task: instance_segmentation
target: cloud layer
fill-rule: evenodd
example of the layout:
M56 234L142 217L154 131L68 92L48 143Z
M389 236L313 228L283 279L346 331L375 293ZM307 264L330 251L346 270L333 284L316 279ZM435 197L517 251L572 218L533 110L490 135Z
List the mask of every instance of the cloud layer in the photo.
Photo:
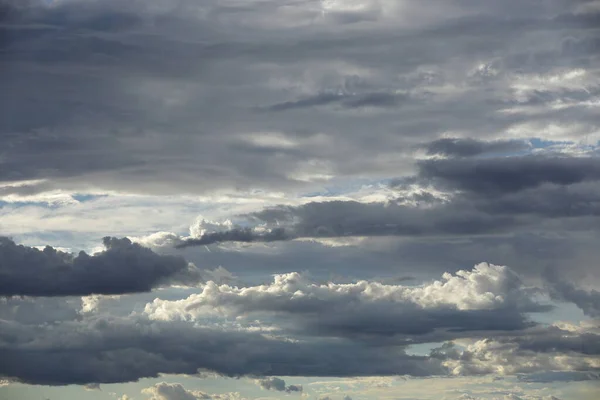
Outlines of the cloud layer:
M3 278L0 287L0 296L84 296L94 294L121 294L150 291L154 288L176 284L191 285L200 282L200 271L180 257L159 255L150 250L132 242L126 238L121 239L105 237L103 241L105 251L90 255L82 251L77 256L46 246L43 250L16 244L8 238L0 238L0 272Z
M552 381L559 398L586 398L566 388L597 383L600 371L598 246L600 215L600 8L597 0L335 0L130 0L0 0L0 397L22 397L38 389L10 383L57 386L75 384L97 389L99 384L155 379L138 387L124 385L122 393L158 400L236 399L251 397L390 398L381 388L364 384L367 379L384 379L404 397L545 399L556 394L539 388ZM445 393L432 387L437 376L449 386L465 381L463 391ZM220 378L188 386L192 378L209 371ZM72 389L47 389L61 399ZM353 388L333 380L358 378ZM104 236L102 251L89 251ZM326 384L306 377L332 377ZM389 383L403 375L402 385ZM112 393L93 391L99 398Z

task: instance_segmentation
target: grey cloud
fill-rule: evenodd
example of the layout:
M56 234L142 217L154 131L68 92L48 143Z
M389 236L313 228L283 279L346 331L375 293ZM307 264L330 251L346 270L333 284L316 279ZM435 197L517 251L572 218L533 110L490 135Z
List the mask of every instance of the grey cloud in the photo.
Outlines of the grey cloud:
M487 154L502 153L513 153L527 150L531 147L527 142L520 140L506 140L484 141L468 138L442 138L429 143L424 146L428 154L439 154L447 156L460 157L469 157Z
M550 327L546 329L538 328L539 331L534 330L530 335L524 334L518 337L502 339L506 343L513 343L517 345L519 349L526 351L531 351L541 353L550 353L554 352L561 353L577 353L589 356L596 356L600 354L600 334L589 332L571 332L555 327Z
M463 349L459 349L448 343L431 351L430 356L441 361L453 375L483 375L493 373L503 375L535 374L554 371L574 371L596 375L599 371L595 362L598 347L591 343L598 340L598 335L581 332L571 332L552 327L547 328L539 327L529 331L518 332L516 336L499 337L480 340L468 345ZM579 341L587 343L587 348L585 345L577 348L570 345ZM562 380L560 374L556 380Z
M66 298L62 297L44 298L20 297L0 297L0 319L5 320L17 321L21 324L27 325L48 324L57 322L74 320L79 317L79 311L81 307L81 302L79 298Z
M193 238L187 239L181 243L175 245L176 248L183 248L189 246L195 246L208 245L216 243L233 241L249 243L254 242L270 242L294 239L295 237L290 235L284 228L274 229L265 233L258 233L249 228L237 228L220 232L205 233L199 238Z
M275 377L271 377L269 378L261 379L257 381L258 385L262 388L268 390L280 391L289 393L294 392L302 392L303 390L302 385L290 385L286 386L285 380Z
M388 203L364 203L352 201L331 201L329 202L315 202L297 207L276 207L248 215L250 219L271 223L298 220L287 227L275 227L266 233L257 232L248 228L231 230L226 232L208 233L199 238L191 238L178 245L179 248L229 241L254 242L270 242L309 237L321 238L363 236L416 236L439 235L475 235L506 231L518 224L511 216L494 216L474 210L442 206L437 208L421 209L400 204Z
M588 181L600 181L600 158L596 157L540 156L524 156L520 157L473 159L450 159L422 161L419 165L419 178L425 180L432 180L435 184L452 189L464 190L480 194L495 195L516 192L529 188L534 188L546 183L550 184L567 185Z
M454 272L485 260L498 265L508 265L526 279L539 279L546 267L562 268L568 264L570 268L570 279L576 281L596 282L594 264L599 254L597 245L598 235L593 229L596 219L589 216L575 218L557 218L552 225L552 218L535 223L539 219L526 216L532 223L501 233L483 235L443 236L416 236L372 237L355 240L343 246L336 246L333 252L327 241L300 240L296 241L272 242L265 245L245 246L242 252L237 245L212 246L208 252L203 246L189 247L183 249L161 248L171 254L181 255L197 265L226 265L230 271L248 284L257 285L271 281L264 276L306 270L316 281L328 281L347 282L353 279L391 281L399 276L411 275L418 281L436 279L444 272ZM338 239L343 242L347 239Z
M175 256L162 256L125 238L121 239L106 237L103 242L106 249L98 254L91 255L81 252L76 256L46 246L43 250L16 244L8 238L0 238L0 268L3 278L0 284L0 296L83 296L93 294L120 294L149 291L160 286L174 284L197 284L200 279L200 272L186 262L183 258Z
M339 103L342 107L352 109L366 107L388 107L395 106L406 100L407 96L393 93L379 92L373 92L371 93L346 94L342 93L324 93L311 97L295 101L290 101L277 104L268 107L267 110L272 111L285 111L295 109L301 109L309 107L320 106L335 103Z
M595 380L600 380L600 373L573 371L551 371L549 372L544 372L525 375L518 377L520 381L537 383L558 382L571 382Z
M596 217L600 215L599 201L600 158L593 154L583 157L554 155L553 154L503 157L430 159L419 162L417 175L396 179L390 185L399 191L396 197L386 202L333 201L313 202L298 206L276 206L237 217L247 220L251 226L266 224L267 230L258 230L248 227L238 227L225 231L205 233L202 237L189 238L178 244L178 248L232 241L245 242L271 242L292 240L298 238L318 238L372 236L432 237L437 236L473 236L537 231L542 227L554 231L553 221L564 221L563 229L577 231L587 227L591 229ZM432 144L433 148L448 147L448 143L439 141ZM455 154L473 154L471 150L454 150ZM482 142L474 142L475 148L485 152ZM443 194L434 194L428 190L432 187ZM414 185L420 188L415 192Z
M284 111L293 109L297 109L309 107L325 105L341 101L345 96L340 94L334 93L323 93L318 95L300 100L284 102L270 106L267 109L270 111Z
M398 343L406 344L419 342L438 341L442 338L448 338L455 334L467 336L487 331L520 330L535 325L525 317L525 312L548 311L549 307L538 304L533 300L533 292L524 287L519 278L508 268L481 263L471 271L460 271L454 276L445 273L443 279L430 284L416 287L362 281L352 284L317 284L296 273L276 276L273 282L267 285L239 288L209 282L200 293L191 295L187 299L176 301L156 300L146 306L146 312L156 319L201 319L206 310L220 310L230 317L257 318L266 321L273 317L289 331L312 335L380 340L390 339Z
M404 374L422 376L445 373L438 363L424 357L408 356L399 348L365 346L354 342L321 340L294 342L269 338L257 333L193 327L189 324L152 322L144 319L89 318L79 322L67 322L50 329L41 326L27 327L1 320L0 353L3 361L0 367L0 375L27 383L53 385L127 382L146 377L155 377L159 374L194 374L200 369L209 370L229 376L253 375L258 376L363 376Z
M600 292L596 290L592 289L588 291L577 287L566 279L568 278L563 275L562 277L556 269L550 268L546 270L544 275L548 284L551 296L560 301L572 302L583 311L585 315L595 318L600 317Z
M440 10L431 16L416 2L401 14L370 7L364 12L327 11L326 16L311 2L285 1L284 6L298 12L281 13L282 1L268 1L248 6L184 0L171 4L156 0L123 4L113 0L100 2L69 1L49 6L41 1L3 2L6 17L2 29L3 74L1 80L6 95L0 101L0 147L7 149L2 158L2 180L50 179L55 187L91 187L150 193L199 192L223 188L247 188L252 185L281 189L313 185L294 178L300 160L314 159L330 163L337 177L371 176L387 177L412 163L411 156L402 152L424 140L434 140L447 131L459 131L468 136L494 139L516 124L530 121L596 124L597 116L583 105L560 111L546 107L536 116L498 113L514 95L510 88L516 78L554 72L558 67L585 68L589 73L583 85L588 90L596 73L594 14L570 15L573 2L561 1L547 7L512 1L500 10L494 1L470 2L437 2L426 8ZM228 146L240 134L270 131L295 134L299 131L327 134L336 148L299 148L296 155L284 157L274 149L257 154ZM594 99L594 91L571 92L550 88L548 95L560 99ZM470 71L482 62L490 64L484 79L472 79ZM265 104L294 112L265 114L254 112ZM378 107L378 113L348 111L366 107ZM396 160L384 165L380 157ZM426 19L416 27L409 22ZM445 90L460 86L464 91ZM328 104L340 107L311 107ZM355 30L357 20L364 27Z
M213 399L212 396L204 392L198 391L187 390L181 384L177 383L172 384L164 382L160 382L148 388L142 389L142 394L150 395L151 396L150 400L196 400L205 399L209 400ZM222 397L213 397L216 399L220 399Z

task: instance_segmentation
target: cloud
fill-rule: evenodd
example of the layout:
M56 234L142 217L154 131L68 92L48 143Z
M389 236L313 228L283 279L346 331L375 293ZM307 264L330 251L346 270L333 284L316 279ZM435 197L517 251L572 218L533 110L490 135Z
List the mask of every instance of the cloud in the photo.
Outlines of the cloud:
M266 377L273 386L293 391L281 376L443 375L516 374L532 380L577 380L597 374L598 331L534 324L529 313L547 311L528 284L539 284L543 268L569 266L568 278L546 277L544 283L554 302L573 302L590 317L598 317L598 293L595 289L600 194L598 157L600 81L598 7L593 2L504 0L403 2L383 0L339 1L257 0L237 1L91 1L0 0L2 71L0 78L0 221L5 235L17 235L20 242L56 243L71 248L85 248L91 236L145 235L157 229L164 232L139 239L106 239L104 252L72 254L50 247L40 250L0 238L0 377L48 385L124 382L166 374L196 374L199 368L230 376ZM165 383L147 389L152 399L224 398ZM428 357L409 356L407 344L454 341ZM88 207L73 194L109 194L104 202ZM180 223L200 213L210 215L193 226L187 238ZM415 285L406 286L391 279L415 275ZM190 254L209 269L200 270L187 262ZM384 193L375 192L396 176ZM489 259L469 272L463 268ZM361 195L349 192L364 184ZM146 303L151 319L139 308Z
M175 284L197 284L200 279L200 271L180 257L159 255L150 250L132 242L126 238L121 239L106 237L102 240L106 250L92 256L82 251L76 256L47 246L42 250L17 244L8 238L0 238L0 268L3 278L0 284L0 296L84 296L94 294L120 294L149 291L157 287Z
M209 309L226 311L227 315L235 317L231 321L216 319L213 312L188 322L174 320L164 321L151 320L142 313L85 313L53 322L52 326L9 316L0 321L0 375L10 380L46 385L95 384L125 382L166 374L195 374L199 371L209 371L228 376L271 376L263 384L291 392L300 391L300 385L285 385L281 376L382 376L403 375L420 376L534 373L546 371L594 371L599 341L594 327L547 327L523 323L522 313L540 309L527 298L527 290L513 273L503 267L480 265L473 270L445 276L443 280L413 287L363 282L352 284L315 284L304 281L296 274L277 277L271 285L241 288L207 283L202 295L212 297ZM429 356L407 355L405 345L450 340L480 340L463 351L448 347L435 351ZM155 301L149 305L158 314L179 306L179 311L194 315L199 305L191 303L192 298L181 301ZM433 329L440 329L442 334L426 334ZM387 340L397 334L403 340Z
M315 201L296 206L284 205L268 207L260 211L237 215L241 225L232 225L228 230L206 231L196 237L184 238L176 243L177 248L235 241L247 243L286 241L301 238L369 237L379 236L424 237L475 237L485 235L536 232L543 228L547 231L557 231L556 221L562 221L561 232L587 229L600 214L598 206L600 171L599 158L589 151L583 156L545 154L520 156L466 157L422 160L418 164L417 174L392 181L391 186L395 193L388 200L367 202L352 200Z
M597 373L586 371L582 372L578 371L552 371L550 372L545 372L526 375L519 377L520 381L540 383L551 382L573 382L595 380L600 380L600 372L595 372Z
M512 1L501 9L494 1L468 2L435 0L431 5L368 1L351 9L337 2L255 1L249 5L185 0L168 5L159 0L123 4L114 0L100 2L31 0L26 2L4 1L2 34L5 69L0 79L7 95L0 105L7 115L0 124L0 148L11 149L3 154L0 181L47 179L47 188L93 188L157 194L194 193L242 188L296 189L314 185L296 178L305 172L301 161L312 160L330 165L335 178L372 177L387 178L400 170L409 170L414 158L406 149L413 149L416 142L437 140L454 132L491 143L510 132L517 140L531 137L523 125L535 124L535 136L551 136L545 128L556 123L564 128L563 138L578 140L593 132L598 119L592 105L597 98L597 41L591 28L597 20L597 11L575 9L573 2L559 1L550 6ZM306 138L320 133L337 146L300 146L283 157L280 149L261 149L261 155L237 145L236 139L259 132L274 132L286 136ZM189 37L202 37L203 41L190 41ZM271 108L267 119L262 111Z
M211 394L208 394L204 392L185 389L180 383L171 383L161 382L142 390L142 394L150 396L148 400L244 400L239 393Z
M596 290L592 289L588 291L577 287L572 283L568 282L565 277L561 277L557 271L553 269L547 269L544 274L549 286L551 296L560 301L572 302L583 311L585 315L595 318L600 317L600 292Z
M448 368L451 375L464 376L495 374L500 375L533 374L550 371L577 372L589 372L594 377L600 369L596 354L582 353L573 348L569 349L559 345L555 347L535 347L523 343L529 341L550 343L555 334L554 329L550 328L549 336L545 337L543 330L535 332L531 336L526 332L521 336L506 338L479 340L467 345L464 350L460 350L451 345L446 345L432 351L431 356L441 360L443 365ZM585 336L562 331L563 334L567 335L575 341L584 340ZM588 340L598 340L598 334ZM561 380L562 376L556 375L557 380Z
M429 155L435 155L437 154L450 157L471 157L489 154L510 154L525 151L530 149L530 145L526 142L521 140L505 140L485 141L469 138L443 138L431 142L424 145L425 149Z
M253 242L268 242L288 240L295 238L287 234L284 228L278 229L276 228L263 233L257 233L253 228L235 228L227 231L206 233L200 237L187 239L181 243L176 245L177 248L181 248L189 246L209 245L211 244L223 242L244 242L248 243Z
M282 111L334 104L338 104L342 107L352 109L356 109L366 107L391 107L399 105L403 101L407 100L407 96L395 93L376 92L370 93L355 94L349 93L323 93L310 97L294 101L289 101L273 105L267 108L268 111Z
M258 385L262 388L266 390L271 390L285 392L289 393L296 392L302 392L304 388L300 385L290 385L286 386L285 380L275 377L271 377L269 378L261 379L256 381Z
M476 159L443 159L422 161L419 166L419 178L425 180L432 180L434 184L450 189L467 191L482 195L499 195L521 191L530 188L535 188L545 184L570 185L583 182L600 180L600 159L596 157L530 156L517 157L503 157Z
M518 330L533 324L524 317L524 312L547 311L548 307L537 304L533 299L535 292L525 286L516 274L506 267L482 263L474 267L472 271L459 271L456 275L444 274L442 280L419 286L405 286L362 281L356 283L340 284L333 283L317 284L296 273L275 276L273 282L267 285L240 288L208 282L199 294L193 294L186 299L174 301L155 300L146 305L145 311L151 318L161 320L202 320L206 314L221 313L232 318L259 318L265 322L273 318L289 330L321 336L373 338L377 340L395 337L402 342L437 341L454 331L466 336L473 331Z
M194 374L199 370L208 370L228 376L345 376L408 375L424 376L443 374L443 370L436 361L430 361L425 357L409 356L399 347L375 347L344 340L326 340L296 341L269 337L256 332L236 329L226 330L215 328L196 327L186 323L152 321L139 317L120 318L107 316L91 316L79 321L72 321L59 324L50 329L43 326L26 326L7 321L1 321L0 352L3 361L0 367L0 375L26 383L50 385L129 382L145 377L155 377L159 374Z
M272 242L290 240L298 238L321 238L371 236L424 236L447 235L474 235L506 231L518 223L511 216L491 215L472 209L456 208L451 205L427 208L418 208L407 205L390 202L382 203L363 203L356 201L329 201L309 203L298 207L286 206L273 207L248 215L248 218L262 224L266 223L273 227L258 230L251 228L237 228L224 232L207 233L198 238L188 238L175 246L180 248L231 241L248 242ZM279 227L277 223L287 224Z

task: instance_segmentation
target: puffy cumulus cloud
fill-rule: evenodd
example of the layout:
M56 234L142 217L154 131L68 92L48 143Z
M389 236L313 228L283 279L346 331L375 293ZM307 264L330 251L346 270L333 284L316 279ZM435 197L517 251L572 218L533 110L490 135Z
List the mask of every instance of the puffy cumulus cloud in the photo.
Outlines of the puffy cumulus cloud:
M191 237L200 237L206 234L211 233L215 233L228 231L233 228L233 224L230 220L226 220L222 222L216 221L211 221L199 216L194 223L190 226L189 231Z
M207 370L229 376L354 376L407 375L424 376L445 374L445 370L437 360L431 360L426 357L408 355L401 346L373 346L355 341L326 339L296 340L275 337L244 329L222 329L215 326L199 328L187 323L151 321L141 316L132 316L125 318L92 315L83 319L56 324L51 327L40 325L25 325L12 321L0 321L0 356L3 361L0 366L0 376L26 383L52 385L129 382L145 377L156 377L160 374L194 374L199 370Z
M575 373L569 379L595 376L598 369L598 325L591 323L548 327L523 325L513 326L506 322L507 309L530 310L531 303L518 292L528 292L505 268L483 265L472 271L446 277L441 281L418 287L401 287L369 283L317 285L288 276L279 277L270 285L246 288L250 295L240 299L243 290L224 285L220 287L224 300L217 307L248 315L268 312L269 316L259 321L236 318L235 325L204 315L193 322L152 320L137 312L117 316L112 313L82 312L71 319L68 315L48 325L43 319L4 318L0 319L0 376L11 381L50 385L115 383L132 381L162 374L195 374L199 371L209 371L228 376L270 376L258 384L268 388L292 393L301 391L301 385L287 385L280 376L385 376L406 375L417 376L503 374L527 374L531 380L566 380L567 376L555 372ZM406 344L453 339L463 347L446 345L427 356L407 355ZM165 393L186 393L174 388L163 388ZM447 331L442 334L425 334L432 329ZM402 340L385 340L398 333ZM411 306L419 306L414 314ZM193 314L196 305L187 312Z
M304 388L300 385L290 385L286 386L285 380L275 377L268 378L256 380L256 383L262 388L267 390L271 390L285 392L289 393L296 392L302 392Z
M119 294L149 291L156 287L175 284L197 284L200 279L200 274L196 267L188 263L182 257L159 255L125 238L121 239L105 237L103 241L105 251L90 255L82 251L77 255L63 252L47 246L42 250L18 244L7 238L0 238L0 271L3 277L0 283L0 295L7 296L84 296L94 294Z
M598 358L600 337L597 333L591 333L587 326L570 326L571 330L553 326L539 326L515 334L499 335L492 339L485 339L472 342L457 341L463 345L459 348L452 343L446 343L442 346L431 351L430 356L435 359L440 359L453 375L478 375L487 374L510 375L521 374L520 379L528 381L554 380L558 381L599 379L600 363ZM594 324L595 330L599 326Z
M204 392L185 389L180 383L171 383L161 382L142 390L142 394L150 396L148 400L204 400L202 399L211 400L245 400L239 393L211 394L208 394Z
M97 2L80 1L2 1L4 69L0 83L7 94L0 104L6 116L0 124L0 147L12 150L3 154L0 181L47 179L47 188L94 186L126 191L160 193L195 192L258 186L287 190L341 177L370 176L387 177L413 163L406 150L424 139L436 140L451 132L494 140L507 134L529 138L528 122L537 135L551 136L549 126L561 124L561 137L578 140L595 133L598 70L596 22L598 11L567 0L548 2L511 0L500 8L496 1L434 0L426 4L389 1L250 1L247 5L231 1L133 1L124 6L117 0ZM272 131L286 138L285 144L250 143L242 138ZM321 135L336 146L325 146L315 138Z
M145 312L154 320L202 320L205 316L217 312L233 318L277 317L277 323L282 323L289 329L320 335L348 337L395 337L409 341L434 340L436 330L447 331L442 336L455 332L522 329L532 324L524 315L529 311L547 311L548 307L536 303L533 299L536 290L526 287L515 273L506 267L483 263L475 266L472 271L459 271L454 275L445 273L442 280L419 286L394 285L366 281L344 284L329 283L321 284L313 283L301 274L293 273L275 276L273 282L269 284L241 288L209 282L202 288L202 292L182 300L168 301L157 299L146 305ZM421 340L413 335L426 335Z

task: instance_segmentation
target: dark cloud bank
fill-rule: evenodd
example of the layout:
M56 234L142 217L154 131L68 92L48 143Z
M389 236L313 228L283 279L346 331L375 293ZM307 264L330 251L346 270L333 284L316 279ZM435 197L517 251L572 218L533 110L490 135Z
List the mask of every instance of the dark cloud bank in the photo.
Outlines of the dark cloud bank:
M392 186L398 188L399 193L397 199L383 203L365 203L354 201L311 202L300 206L279 206L242 216L257 224L266 224L273 229L266 231L257 231L250 228L240 228L219 232L210 232L198 238L189 238L178 247L233 241L246 242L269 242L289 240L297 238L318 238L360 236L475 236L546 229L551 230L553 221L564 221L564 231L578 230L576 221L581 218L588 218L588 224L581 225L582 230L589 227L590 218L595 219L599 214L598 202L600 198L600 158L593 154L585 157L549 154L502 157L464 157L465 153L477 155L496 144L466 140L469 150L456 150L453 146L462 146L463 141L453 139L452 152L462 152L458 158L432 159L418 162L418 175L394 180ZM430 187L448 194L445 198L430 192ZM416 191L410 191L410 187L417 187Z
M82 251L77 256L46 246L43 250L16 244L8 238L0 238L0 296L84 296L94 294L123 294L149 291L157 287L178 284L194 284L199 282L200 278L198 270L188 264L182 257L160 255L125 238L122 239L107 237L102 241L106 249L98 254L90 255Z

